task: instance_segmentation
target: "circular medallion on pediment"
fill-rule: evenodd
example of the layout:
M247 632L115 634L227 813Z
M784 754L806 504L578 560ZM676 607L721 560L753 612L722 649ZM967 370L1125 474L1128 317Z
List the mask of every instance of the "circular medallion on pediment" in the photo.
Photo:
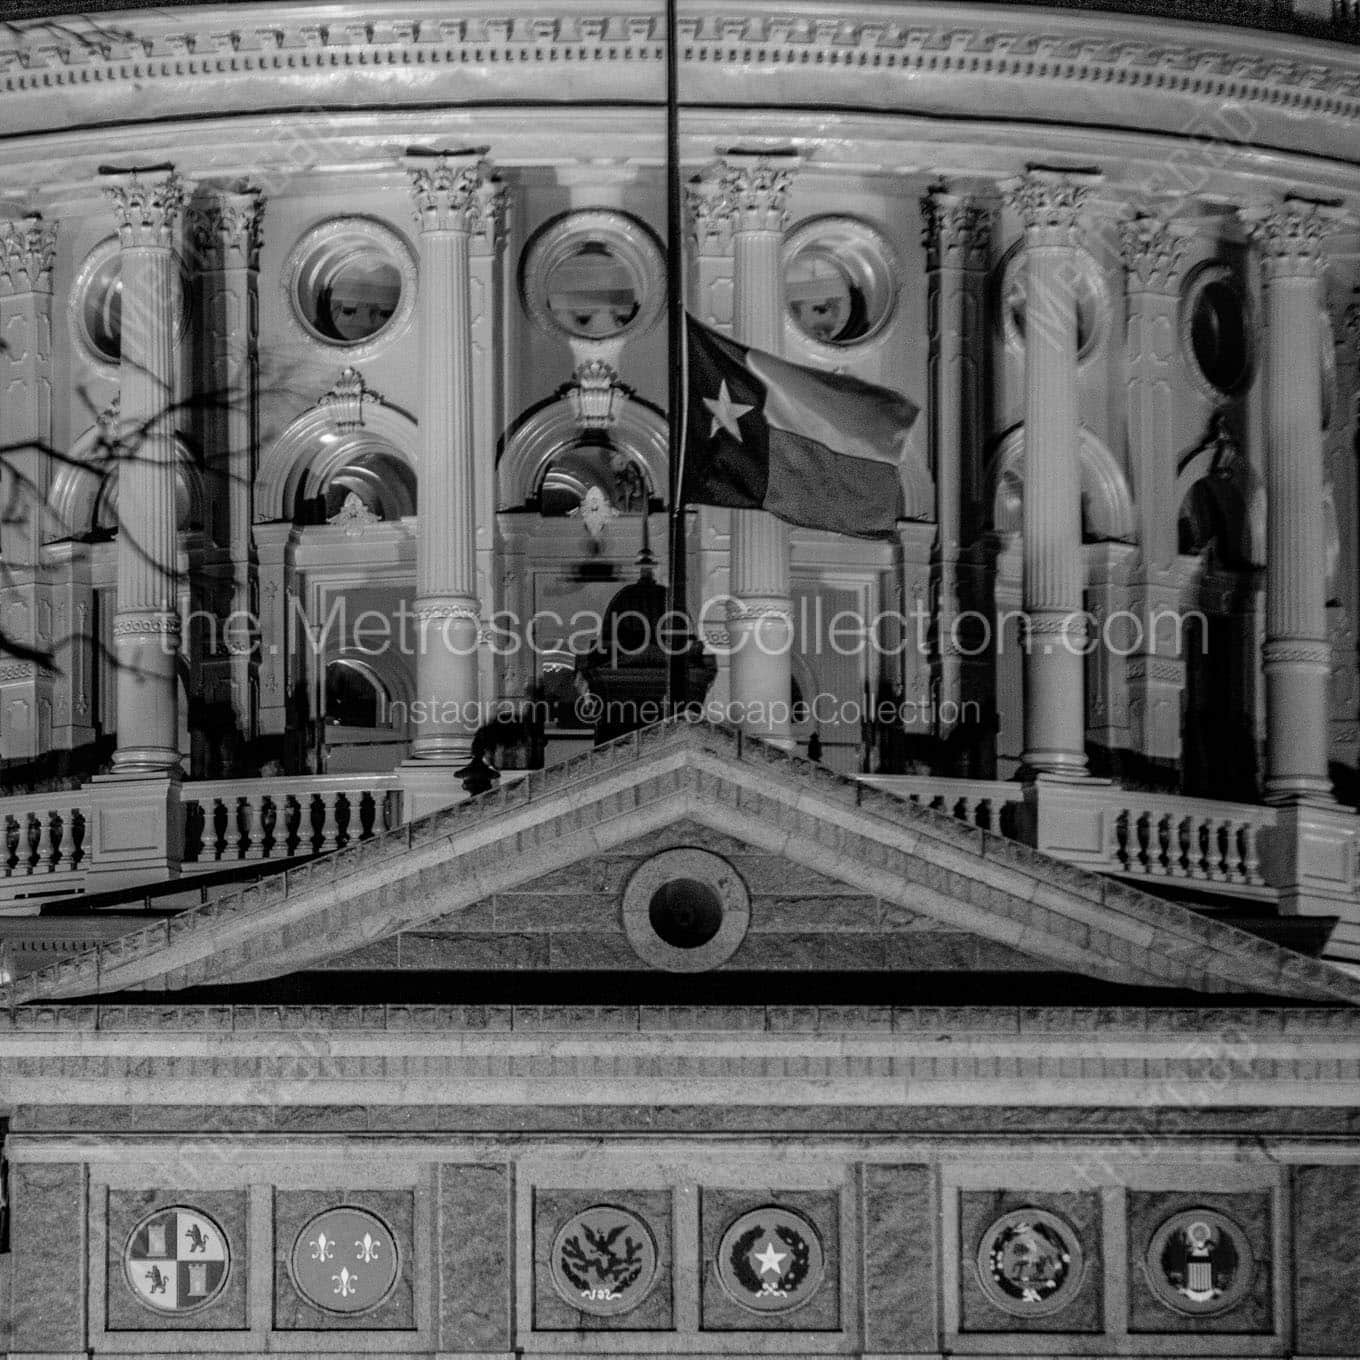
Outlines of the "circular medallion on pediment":
M750 898L745 882L727 859L701 848L684 846L663 851L640 863L626 884L621 904L625 932L636 953L648 963L674 972L697 972L717 967L733 956L746 936L750 918Z
M658 1251L650 1229L637 1214L615 1205L598 1204L574 1214L559 1230L551 1248L550 1275L556 1290L571 1307L594 1315L609 1316L628 1312L643 1301L658 1276Z
M311 1304L330 1313L353 1314L368 1311L383 1302L393 1290L399 1275L399 1255L394 1236L386 1224L374 1214L353 1206L338 1206L318 1214L307 1223L295 1239L289 1263L290 1273L298 1292Z
M1005 1311L1018 1316L1042 1316L1059 1311L1071 1301L1080 1288L1084 1272L1084 1256L1077 1232L1059 1216L1037 1209L1024 1209L1008 1213L995 1220L983 1233L977 1256L978 1281L989 1300Z
M1197 1208L1177 1213L1163 1223L1152 1236L1143 1265L1151 1288L1161 1303L1183 1314L1202 1315L1223 1312L1240 1302L1250 1288L1255 1269L1254 1257L1245 1233L1236 1223L1215 1210Z
M786 1312L801 1306L813 1296L825 1277L825 1258L819 1234L810 1221L789 1208L772 1205L740 1215L724 1232L717 1253L717 1276L725 1292L740 1306L756 1313Z
M200 1211L179 1205L155 1211L142 1219L130 1234L122 1253L125 1278L140 1303L161 1313L179 1315L192 1313L204 1308L221 1294L230 1273L231 1255L227 1238L218 1224Z

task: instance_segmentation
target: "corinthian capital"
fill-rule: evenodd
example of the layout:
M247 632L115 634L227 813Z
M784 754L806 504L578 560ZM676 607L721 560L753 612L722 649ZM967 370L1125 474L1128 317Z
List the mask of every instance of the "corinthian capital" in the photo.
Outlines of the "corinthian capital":
M923 243L927 249L930 269L950 268L984 270L988 267L991 246L993 213L990 205L963 195L952 193L942 186L933 188L922 197Z
M1118 222L1121 251L1128 274L1128 291L1174 295L1178 292L1190 241L1185 235L1174 230L1164 218L1147 214Z
M698 208L704 218L695 213L696 223L711 235L717 230L734 233L772 232L782 233L787 221L787 198L792 179L793 166L788 158L776 158L756 153L729 152L706 172L691 192L691 212Z
M55 252L56 226L46 224L35 214L16 220L0 220L0 295L51 291L51 272Z
M1024 228L1027 245L1074 245L1077 227L1090 189L1096 178L1094 174L1032 168L1023 175L1000 185L1007 203L1019 216Z
M188 195L185 184L171 167L158 168L148 171L115 172L104 190L113 206L121 248L149 247L170 249Z
M452 231L494 239L499 235L504 218L504 192L484 154L486 147L438 154L434 157L411 156L405 161L411 178L416 221L422 233Z
M1305 200L1287 199L1280 203L1260 206L1243 210L1241 218L1249 234L1260 250L1268 278L1321 276L1327 262L1323 247L1324 238L1335 227L1335 215L1322 205Z
M192 204L187 213L187 223L196 255L206 267L258 269L262 237L262 226L266 199L258 189L245 187L237 190L219 192L206 201Z

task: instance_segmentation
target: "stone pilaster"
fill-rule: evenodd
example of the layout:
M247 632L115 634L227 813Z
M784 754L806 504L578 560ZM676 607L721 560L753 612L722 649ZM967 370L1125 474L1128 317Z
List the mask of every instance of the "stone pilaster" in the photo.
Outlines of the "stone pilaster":
M1288 200L1243 216L1260 250L1264 272L1266 324L1265 395L1267 526L1265 643L1263 648L1267 717L1266 800L1281 803L1332 801L1328 773L1328 694L1330 654L1326 622L1326 548L1323 530L1323 447L1318 323L1326 258L1321 244L1330 222L1317 204Z
M1129 606L1142 623L1142 644L1127 658L1130 739L1137 753L1154 765L1172 767L1181 759L1181 698L1185 685L1185 669L1175 617L1181 605L1176 569L1177 527L1175 444L1173 434L1175 369L1178 364L1178 312L1189 240L1161 217L1141 216L1118 224L1126 275L1126 398L1130 466L1133 479L1141 559L1134 568Z
M731 516L731 598L727 623L732 654L731 673L732 699L745 708L747 731L781 745L791 745L788 707L791 691L792 606L790 596L788 526L765 511L734 511ZM791 173L787 162L731 153L724 160L720 177L722 210L727 214L734 259L734 335L741 342L777 355L782 351L784 319L781 251Z
M57 229L36 215L0 222L0 466L0 629L8 655L0 669L0 758L31 760L51 748L53 735L51 673L35 659L50 654L56 646L50 594L42 578L39 561L51 475L52 399L52 269Z
M174 170L159 169L119 174L106 190L114 210L120 244L123 293L121 324L121 437L118 453L118 584L113 646L117 668L117 747L114 758L115 772L142 775L179 770L177 668L181 627L178 609L176 383L175 330L181 311L180 268L174 251L187 192Z
M931 651L931 692L935 702L934 737L947 742L965 699L987 705L977 661L960 652L959 615L978 608L972 569L962 559L963 546L976 540L978 528L971 508L980 504L982 361L985 341L981 331L992 239L993 206L938 186L924 196L921 203L928 272L930 356L929 361L929 451L936 492L936 536L930 560L934 642Z
M231 699L238 736L249 742L258 733L259 691L258 564L252 536L254 484L258 451L257 380L258 368L258 278L264 199L256 189L244 188L215 192L191 208L188 220L201 279L207 364L208 446L205 450L214 518L213 537L226 550L230 575L229 612L222 641L228 653Z
M418 722L414 725L413 760L447 768L466 759L478 724L480 612L476 568L477 531L471 277L471 241L474 236L495 240L503 222L503 191L480 152L468 151L408 161L420 240L422 286L419 299L421 476L416 594ZM448 801L462 793L450 776Z
M1091 177L1034 169L1005 186L1008 200L1024 228L1026 285L1023 534L1024 605L1027 621L1024 765L1032 772L1074 776L1085 773L1084 629L1079 616L1083 606L1079 440L1077 396L1077 298L1079 221Z

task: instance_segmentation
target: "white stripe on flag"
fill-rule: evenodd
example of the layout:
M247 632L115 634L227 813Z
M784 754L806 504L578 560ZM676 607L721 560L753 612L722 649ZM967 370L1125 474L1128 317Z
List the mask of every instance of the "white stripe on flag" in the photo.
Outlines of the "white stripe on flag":
M822 444L834 453L899 467L915 410L913 404L886 389L868 389L867 383L847 386L843 378L794 365L762 351L752 349L747 352L747 368L765 385L766 393L762 414L770 426Z

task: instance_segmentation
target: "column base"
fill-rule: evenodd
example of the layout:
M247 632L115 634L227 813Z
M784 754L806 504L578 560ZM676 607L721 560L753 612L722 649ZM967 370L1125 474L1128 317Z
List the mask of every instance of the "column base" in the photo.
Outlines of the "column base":
M1336 800L1330 780L1307 776L1282 776L1265 780L1263 801L1269 805L1285 807L1296 806L1331 807L1336 806Z

